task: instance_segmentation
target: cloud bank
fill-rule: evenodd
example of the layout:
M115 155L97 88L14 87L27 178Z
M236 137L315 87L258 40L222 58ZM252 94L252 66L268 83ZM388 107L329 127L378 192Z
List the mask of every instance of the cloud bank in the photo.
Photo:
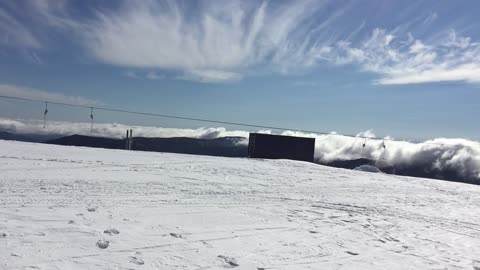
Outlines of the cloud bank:
M213 128L184 129L127 125L115 123L94 123L93 128L93 132L91 132L91 123L54 121L49 121L44 129L43 126L43 120L24 120L4 119L0 118L0 130L24 134L38 134L45 135L52 134L66 136L75 134L96 136L114 138L124 138L127 129L134 129L134 136L141 137L160 137L164 138L175 137L187 137L203 139L211 139L229 136L248 137L248 132L242 131L228 131L223 127Z
M325 135L309 134L293 131L287 131L279 134L292 136L311 137L316 138L315 157L320 163L327 163L338 160L352 160L364 158L376 161L378 167L394 167L399 170L415 168L425 174L440 178L448 174L453 174L457 177L480 183L480 142L463 139L438 138L418 143L375 139L375 134L371 131L362 132L355 137L342 136L334 133ZM240 130L230 131L222 127L212 128L186 129L139 126L133 126L111 123L94 123L93 135L90 131L90 123L77 123L53 121L49 121L45 129L43 127L43 122L39 120L16 120L0 118L0 131L8 131L23 134L38 134L45 135L49 134L66 135L78 134L99 136L115 138L124 138L126 130L132 128L135 136L144 137L186 137L208 139L230 136L245 137L241 144L247 145L249 132ZM262 130L258 132L271 134L276 132L269 130Z

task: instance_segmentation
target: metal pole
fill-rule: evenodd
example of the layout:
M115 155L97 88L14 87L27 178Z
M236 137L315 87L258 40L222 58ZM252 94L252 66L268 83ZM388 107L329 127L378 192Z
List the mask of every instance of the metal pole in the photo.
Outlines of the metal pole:
M129 150L129 146L128 148L129 142L129 132L127 128L126 132L126 136L125 143L126 141L125 148L127 150Z
M45 106L44 117L43 128L45 128L46 120L46 116L48 112L48 102L45 102Z
M133 138L133 133L132 129L130 129L130 133L129 144L129 150L132 150Z
M93 132L93 118L94 120L93 113L93 107L91 107L91 112L90 116L91 120L91 135Z
M366 137L362 146L362 160L365 156L364 157L365 152L365 149L367 140Z

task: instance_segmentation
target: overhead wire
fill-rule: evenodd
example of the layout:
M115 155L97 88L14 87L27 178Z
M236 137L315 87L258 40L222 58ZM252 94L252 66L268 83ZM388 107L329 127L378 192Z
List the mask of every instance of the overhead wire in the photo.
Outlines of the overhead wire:
M44 115L44 128L45 126L46 116L48 112L48 103L58 105L81 108L91 109L91 121L92 119L91 129L93 132L93 110L106 111L139 115L159 117L173 119L193 121L199 122L221 124L253 128L268 129L283 131L289 131L331 136L339 136L355 138L362 138L368 140L391 141L413 143L417 143L446 146L445 144L428 142L417 142L405 140L398 140L386 138L379 138L368 136L363 136L347 134L337 134L329 132L292 128L272 126L255 124L235 122L207 119L189 117L147 112L134 111L130 110L87 105L75 104L68 103L27 98L17 97L4 95L0 95L0 98L26 101L44 103L46 104Z

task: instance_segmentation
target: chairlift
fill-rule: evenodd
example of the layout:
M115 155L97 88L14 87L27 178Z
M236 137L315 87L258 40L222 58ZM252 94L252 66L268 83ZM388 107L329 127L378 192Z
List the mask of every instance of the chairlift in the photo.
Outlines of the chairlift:
M365 149L367 141L367 139L365 136L364 141L362 147L362 160L364 157Z
M91 112L90 116L91 122L91 133L93 133L93 122L94 118L93 113L93 107L91 107Z
M386 149L385 138L382 143L383 151L383 160L385 160Z
M386 161L386 148L385 139L383 139L381 146L383 149L383 151L378 158L375 165L377 168L379 163L381 161Z
M44 116L43 127L44 129L45 127L46 121L46 117L48 113L48 103L46 100L45 105Z

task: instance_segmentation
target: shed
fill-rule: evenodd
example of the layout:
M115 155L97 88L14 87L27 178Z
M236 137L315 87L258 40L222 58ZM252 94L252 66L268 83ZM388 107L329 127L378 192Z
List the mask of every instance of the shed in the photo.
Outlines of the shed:
M276 135L257 133L250 133L249 137L248 156L252 158L279 159L287 159L303 161L313 162L314 156L315 138L298 137L290 136Z

